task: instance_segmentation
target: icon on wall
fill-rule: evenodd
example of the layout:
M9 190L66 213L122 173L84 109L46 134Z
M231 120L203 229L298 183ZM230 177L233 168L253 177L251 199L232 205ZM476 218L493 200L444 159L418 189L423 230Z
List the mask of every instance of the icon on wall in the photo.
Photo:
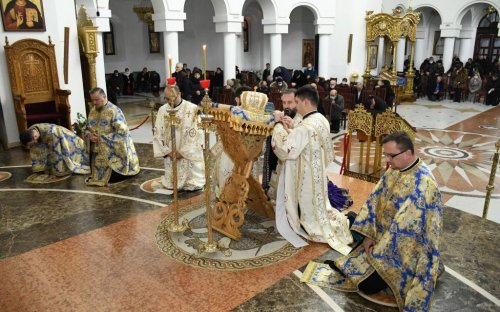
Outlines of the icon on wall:
M45 31L46 29L44 20L44 16L42 0L0 0L0 5L4 30L7 31Z
M160 34L159 32L155 32L151 30L149 32L149 41L150 53L160 53Z
M315 66L315 40L313 39L303 39L302 58L302 66L307 68L307 64L310 63L314 66Z

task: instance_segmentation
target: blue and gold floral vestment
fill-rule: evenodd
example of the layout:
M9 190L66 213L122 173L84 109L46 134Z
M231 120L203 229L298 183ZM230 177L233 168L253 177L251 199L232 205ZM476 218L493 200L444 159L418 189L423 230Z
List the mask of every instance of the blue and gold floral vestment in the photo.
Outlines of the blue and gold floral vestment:
M37 128L40 134L39 142L29 149L32 162L32 169L34 173L45 172L57 176L64 176L72 173L81 174L90 174L89 160L84 141L73 132L59 125L44 123L31 125L30 129Z
M389 169L380 180L362 208L351 229L375 241L372 253L366 253L362 245L355 249L348 255L333 260L336 266L343 274L311 262L302 280L321 286L344 291L358 291L358 285L376 271L389 286L394 294L400 311L429 311L437 278L440 258L439 246L442 226L442 214L441 195L429 168L419 159L410 169L401 171Z
M104 186L108 184L112 171L124 176L132 176L138 174L140 170L137 154L124 116L120 108L108 101L99 112L94 108L89 112L87 130L96 134L100 138L97 144L91 144L88 147L94 155L91 162L92 172L90 179L86 183L92 185Z

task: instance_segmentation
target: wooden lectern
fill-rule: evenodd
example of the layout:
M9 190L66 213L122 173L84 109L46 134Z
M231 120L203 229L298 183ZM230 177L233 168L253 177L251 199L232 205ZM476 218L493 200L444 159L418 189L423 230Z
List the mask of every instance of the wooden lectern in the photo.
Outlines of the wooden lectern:
M232 107L224 105L209 109L209 114L214 116L214 123L223 145L224 152L229 156L234 163L232 173L226 180L214 209L213 218L213 228L219 232L238 241L242 237L239 228L243 225L245 209L250 209L264 216L274 219L274 210L261 185L251 174L253 165L261 153L266 137L272 133L273 125L267 124L271 116L264 114L264 109L267 102L267 95L260 93L248 91L242 93L241 98L242 103L241 107Z

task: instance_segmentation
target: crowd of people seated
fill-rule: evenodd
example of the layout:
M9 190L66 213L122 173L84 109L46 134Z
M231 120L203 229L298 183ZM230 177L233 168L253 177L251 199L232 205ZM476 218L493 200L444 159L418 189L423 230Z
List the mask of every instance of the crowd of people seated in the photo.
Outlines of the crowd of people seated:
M481 102L487 105L498 105L500 98L500 87L499 83L500 71L500 61L497 59L490 63L483 59L475 59L469 58L465 64L461 61L459 57L455 56L449 69L445 71L441 60L434 62L433 56L428 58L421 64L419 70L415 70L414 91L419 96L426 96L432 101L439 101L448 98L456 102L466 101Z
M125 72L121 73L117 70L114 70L113 74L109 75L106 82L108 99L113 103L117 104L117 97L123 95L132 95L136 92L141 93L146 93L150 92L159 97L161 78L157 71L149 71L145 66L141 72L135 73L130 72L129 68L125 68Z

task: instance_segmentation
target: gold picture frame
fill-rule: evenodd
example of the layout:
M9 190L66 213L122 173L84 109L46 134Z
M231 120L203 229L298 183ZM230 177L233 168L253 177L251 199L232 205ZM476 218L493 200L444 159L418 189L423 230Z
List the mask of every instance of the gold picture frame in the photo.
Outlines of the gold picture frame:
M159 32L149 31L149 43L150 53L160 53L160 34Z
M314 66L315 66L315 39L303 39L302 50L302 66L307 68L307 64L310 63Z
M369 56L370 54L369 61L369 65L370 69L376 69L378 65L378 45L370 45L369 48Z
M43 8L43 0L0 0L0 6L4 30L12 32L23 32L30 31L43 32L46 30L45 19ZM16 7L20 2L25 4L21 5L22 9L17 10Z

